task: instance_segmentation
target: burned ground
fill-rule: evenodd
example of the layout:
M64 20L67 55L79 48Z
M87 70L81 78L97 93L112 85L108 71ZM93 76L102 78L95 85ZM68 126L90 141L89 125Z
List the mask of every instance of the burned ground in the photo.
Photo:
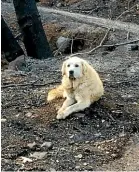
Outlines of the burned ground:
M52 171L57 170L119 170L139 170L138 160L139 140L139 55L139 51L129 51L126 45L115 48L112 52L106 49L99 49L91 55L82 54L81 57L91 62L100 75L104 83L105 93L100 100L81 112L73 114L64 120L55 120L57 110L61 105L64 100L60 99L49 103L45 100L49 89L56 86L61 80L61 65L66 56L60 56L43 60L37 60L27 57L26 60L26 66L22 68L22 71L13 71L3 70L1 75L2 79L2 128L1 126L2 133L1 137L2 143L2 171L15 171L19 170L23 171L44 170L48 170ZM125 42L127 33L115 30L111 32L106 43L111 44L117 42ZM10 13L14 14L10 6L3 7L3 12L10 26ZM82 25L79 23L75 23L71 21L67 24L63 17L57 18L58 22L67 25L72 23L74 27ZM49 22L57 16L46 16L41 13L44 24L49 18ZM30 162L23 162L23 157L29 158ZM136 35L131 34L129 39L135 39ZM40 157L32 157L36 152ZM10 10L6 14L6 7ZM19 32L16 28L15 34ZM28 84L20 86L17 84ZM10 87L9 84L15 84ZM29 82L33 84L28 85ZM31 142L32 146L29 145Z
M30 157L33 152L47 152L45 158L40 160L34 160L25 164L22 170L48 170L52 168L59 170L73 170L77 169L84 170L96 170L101 169L102 165L119 158L123 157L126 150L132 140L137 140L139 122L139 118L138 114L139 110L138 100L139 94L139 78L138 71L139 73L138 62L138 51L130 58L123 53L123 49L118 49L105 55L101 60L101 67L96 64L101 57L101 53L99 52L93 56L85 57L95 65L103 80L104 81L105 93L101 100L94 104L89 108L82 112L75 114L64 120L56 120L56 109L62 104L63 100L60 100L49 103L45 101L48 89L56 85L55 81L60 82L61 74L59 69L63 59L59 58L50 59L42 61L27 59L28 71L8 73L6 71L2 73L2 85L10 84L27 83L38 80L34 85L28 86L20 86L4 88L2 90L2 118L8 119L2 123L2 170L15 170L22 166L17 163L20 156ZM40 146L44 142L49 142L53 143L51 149L47 149ZM30 149L27 144L35 142L37 146L33 149ZM45 82L46 86L42 86Z

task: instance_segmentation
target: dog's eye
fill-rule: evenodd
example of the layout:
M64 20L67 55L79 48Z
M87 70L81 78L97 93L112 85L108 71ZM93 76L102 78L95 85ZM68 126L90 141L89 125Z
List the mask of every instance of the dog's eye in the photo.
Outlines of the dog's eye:
M77 65L76 63L75 67L79 67L78 63Z
M70 67L69 63L67 66L68 67Z

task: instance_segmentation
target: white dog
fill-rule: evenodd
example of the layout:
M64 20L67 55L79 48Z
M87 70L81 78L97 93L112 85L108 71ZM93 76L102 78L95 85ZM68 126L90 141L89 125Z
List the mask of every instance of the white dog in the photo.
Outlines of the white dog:
M76 57L71 57L63 63L62 70L62 74L63 78L62 79L62 83L58 88L51 90L48 94L47 101L51 101L52 100L59 97L65 97L66 99L61 107L58 112L57 119L64 119L72 113L77 112L86 108L90 106L90 104L96 101L103 95L104 91L103 85L101 80L100 79L98 74L90 64L86 61L80 58Z

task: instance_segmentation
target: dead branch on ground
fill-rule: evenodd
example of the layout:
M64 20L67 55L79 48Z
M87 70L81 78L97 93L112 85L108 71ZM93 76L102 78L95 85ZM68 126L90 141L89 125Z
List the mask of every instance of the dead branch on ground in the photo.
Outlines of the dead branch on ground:
M73 38L72 36L71 43L71 55L73 51Z
M109 47L115 47L115 48L119 46L125 45L137 42L139 42L139 39L135 40L122 43L113 44L109 45L99 45L91 50L87 52L80 53L72 54L71 57L76 55L89 54L90 54L100 48Z
M91 50L87 52L81 53L76 53L71 55L71 57L76 55L89 54L90 54L100 48L107 47L114 47L115 48L119 46L128 44L132 43L137 42L139 41L139 39L128 42L115 44L111 45L103 45L103 44L107 37L109 33L112 28L112 25L111 25L106 32L106 33L98 46L97 46ZM138 5L136 4L130 8L127 8L129 9L123 12L117 17L115 21L117 21L121 16L127 12L131 12L129 11L134 8L134 7ZM129 36L130 35L127 35L127 39ZM130 33L129 30L128 33Z
M52 84L57 84L58 83L59 84L61 82L55 81L42 84L34 84L39 80L36 80L36 81L28 83L18 84L14 84L2 85L1 88L15 87L22 86L41 86L39 87L43 86L46 86Z

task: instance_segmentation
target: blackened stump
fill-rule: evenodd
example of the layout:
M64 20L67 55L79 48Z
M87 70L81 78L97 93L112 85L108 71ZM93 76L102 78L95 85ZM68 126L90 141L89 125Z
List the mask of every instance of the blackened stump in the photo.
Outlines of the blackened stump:
M35 0L13 0L14 5L18 22L18 23L23 34L23 42L24 42L27 53L27 55L35 58L42 59L50 57L54 56L53 55L50 48L41 22L41 19L36 6Z
M5 57L8 62L10 62L14 60L19 56L24 54L23 50L22 49L14 37L11 31L8 27L8 26L4 20L2 16L1 17L1 38L2 36L1 40L1 44L2 52L3 52L5 53Z

